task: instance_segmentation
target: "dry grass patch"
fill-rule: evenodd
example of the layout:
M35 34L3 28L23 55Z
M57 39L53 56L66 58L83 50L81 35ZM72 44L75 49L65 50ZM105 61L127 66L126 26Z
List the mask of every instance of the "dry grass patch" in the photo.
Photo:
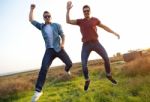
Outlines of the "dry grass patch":
M20 79L10 79L6 80L1 83L0 84L0 98L9 97L9 95L14 94L21 91L29 90L33 87L32 83L28 80L23 78L18 78Z
M148 56L146 57L141 57L130 62L126 63L123 67L122 71L124 71L122 72L126 74L124 75L131 76L141 75L145 75L149 74L150 70L150 57Z

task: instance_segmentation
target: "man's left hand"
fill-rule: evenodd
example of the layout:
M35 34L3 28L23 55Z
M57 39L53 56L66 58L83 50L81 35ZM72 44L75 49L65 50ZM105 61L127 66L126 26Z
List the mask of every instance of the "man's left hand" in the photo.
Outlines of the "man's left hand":
M64 44L62 44L60 45L63 50L64 48Z

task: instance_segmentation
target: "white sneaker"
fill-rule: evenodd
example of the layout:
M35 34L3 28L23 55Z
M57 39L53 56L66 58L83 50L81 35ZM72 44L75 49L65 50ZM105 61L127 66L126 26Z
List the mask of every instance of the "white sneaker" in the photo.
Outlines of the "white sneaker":
M67 75L71 75L71 72L70 71L66 72L69 74Z
M43 93L44 92L40 92L36 91L35 92L32 98L31 102L36 102L40 97Z
M71 72L69 70L68 72L66 71L65 70L65 74L71 76Z

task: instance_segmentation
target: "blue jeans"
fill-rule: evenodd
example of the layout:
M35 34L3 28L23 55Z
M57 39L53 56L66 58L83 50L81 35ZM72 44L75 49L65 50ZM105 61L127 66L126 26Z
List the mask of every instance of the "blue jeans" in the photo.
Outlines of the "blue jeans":
M99 42L100 41L95 40L97 41L90 41L83 43L81 55L82 67L83 73L86 80L89 79L88 70L87 64L89 55L90 55L91 51L94 51L101 56L104 61L105 70L107 75L109 75L111 73L110 69L110 65L109 58L107 54L107 53L104 48Z
M50 48L47 48L49 49L46 49L44 57L43 56L42 64L39 74L36 85L36 91L40 92L41 91L43 86L45 82L47 72L49 67L52 63L52 62L57 56L59 58L66 64L65 69L65 70L69 70L72 66L72 62L67 54L63 48L60 52L56 52L54 49Z

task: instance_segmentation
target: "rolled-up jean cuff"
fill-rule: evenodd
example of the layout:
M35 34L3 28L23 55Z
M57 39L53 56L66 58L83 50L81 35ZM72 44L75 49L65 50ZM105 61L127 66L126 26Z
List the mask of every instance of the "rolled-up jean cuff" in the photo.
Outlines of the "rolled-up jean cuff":
M40 92L41 92L41 90L37 88L36 89L35 91Z

